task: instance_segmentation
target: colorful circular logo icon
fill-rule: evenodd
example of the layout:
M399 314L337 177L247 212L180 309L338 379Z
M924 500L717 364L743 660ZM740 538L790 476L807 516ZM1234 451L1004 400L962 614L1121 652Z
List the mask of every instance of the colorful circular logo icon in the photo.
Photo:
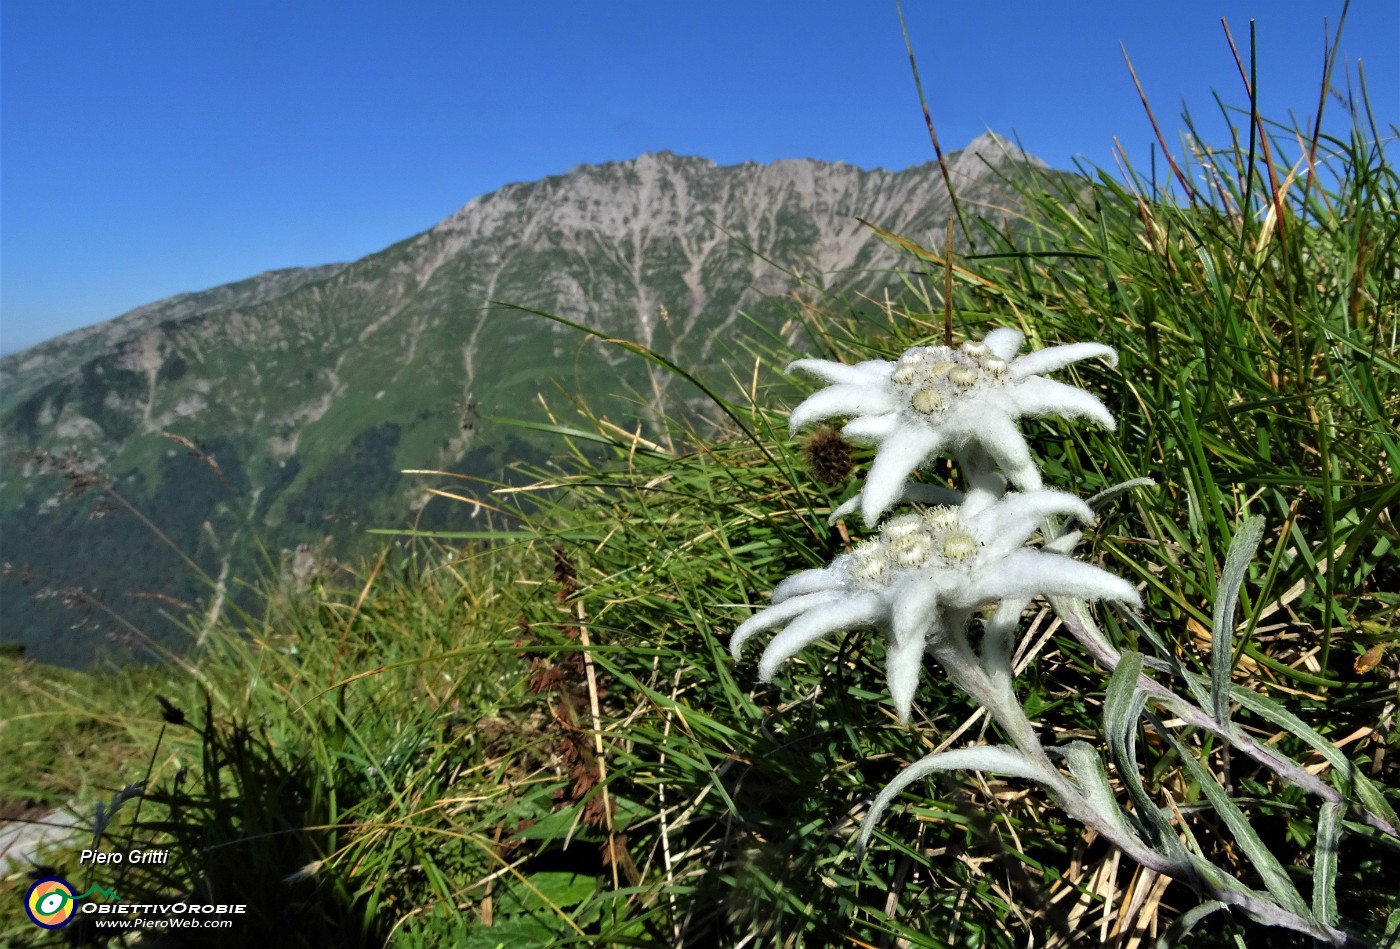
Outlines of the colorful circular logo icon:
M58 929L68 924L76 913L76 902L74 893L68 881L58 877L49 877L38 880L30 887L26 895L25 908L30 919L35 925L47 929Z

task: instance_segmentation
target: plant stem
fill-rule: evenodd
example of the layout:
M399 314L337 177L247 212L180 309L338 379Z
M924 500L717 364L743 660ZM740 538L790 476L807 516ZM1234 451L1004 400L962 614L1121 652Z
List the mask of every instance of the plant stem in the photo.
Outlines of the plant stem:
M1248 889L1218 885L1200 875L1190 863L1182 863L1146 845L1110 816L1103 814L1081 792L1076 782L1061 772L1047 754L1021 704L1016 699L1010 679L988 675L967 642L964 631L951 635L939 631L929 637L927 649L952 681L983 706L1026 760L1037 766L1042 783L1070 817L1093 829L1143 867L1185 882L1214 899L1236 907L1261 922L1298 931L1339 946L1349 941L1345 933L1288 911Z

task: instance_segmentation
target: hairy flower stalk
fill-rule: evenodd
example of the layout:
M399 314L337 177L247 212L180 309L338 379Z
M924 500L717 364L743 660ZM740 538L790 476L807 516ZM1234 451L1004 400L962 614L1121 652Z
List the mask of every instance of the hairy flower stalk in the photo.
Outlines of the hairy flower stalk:
M868 529L897 504L913 509L884 521L877 534L821 568L796 573L775 587L771 604L738 626L730 642L736 662L750 637L776 629L758 661L759 679L770 682L781 664L821 638L841 630L870 627L884 634L887 685L899 721L907 723L921 673L928 658L985 709L1011 744L972 746L933 754L913 763L875 798L856 842L862 852L884 810L908 785L936 771L976 768L1039 782L1070 816L1094 828L1141 865L1179 879L1264 923L1293 929L1339 945L1347 939L1316 894L1310 910L1271 854L1247 846L1269 893L1256 892L1185 845L1140 788L1133 752L1137 723L1149 698L1170 709L1178 718L1218 735L1283 778L1325 800L1319 828L1319 861L1325 823L1333 855L1344 802L1339 793L1219 716L1228 699L1213 698L1214 714L1188 702L1142 673L1143 657L1115 649L1089 620L1085 602L1103 599L1132 611L1142 604L1131 583L1071 556L1080 535L1059 522L1094 523L1094 506L1150 481L1138 478L1085 501L1045 487L1016 421L1025 416L1059 414L1113 427L1113 418L1096 396L1040 376L1087 358L1117 363L1113 349L1093 343L1056 346L1017 357L1024 336L1013 329L995 329L979 343L911 348L895 361L873 360L851 365L806 358L788 366L829 383L791 412L791 432L815 421L845 417L842 437L877 448L874 463L859 492L832 512L832 521L859 510ZM1119 806L1099 752L1083 741L1046 750L1016 694L1012 658L1022 613L1036 596L1046 596L1087 653L1115 673L1105 703L1105 724L1119 770L1130 772L1135 811ZM944 453L953 455L965 478L965 491L908 481L917 469ZM1373 798L1363 819L1394 835L1393 815ZM1212 802L1229 823L1237 812L1221 790ZM1204 686L1183 671L1198 697ZM979 652L968 636L980 625Z

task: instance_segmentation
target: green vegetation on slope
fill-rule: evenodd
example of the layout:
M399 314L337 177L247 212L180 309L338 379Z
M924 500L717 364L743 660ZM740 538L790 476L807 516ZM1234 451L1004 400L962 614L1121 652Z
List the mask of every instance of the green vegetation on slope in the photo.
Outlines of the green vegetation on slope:
M84 666L97 655L145 660L150 654L101 612L105 606L137 625L162 650L181 651L186 639L162 614L211 600L214 586L193 572L169 570L172 556L139 519L103 504L96 491L77 503L55 504L66 484L44 457L112 486L182 545L209 576L276 576L280 551L324 544L345 560L372 553L365 528L407 526L415 520L414 486L397 477L398 469L448 469L499 482L511 461L541 459L552 447L548 432L499 424L498 419L545 420L538 400L543 379L617 420L652 425L659 406L678 402L673 377L496 301L558 312L716 372L741 314L776 329L784 314L767 296L811 284L873 294L897 283L889 271L898 256L854 220L886 207L886 224L920 234L943 221L949 198L936 169L926 166L891 172L809 161L721 167L704 159L664 154L595 166L486 194L429 231L316 277L257 280L146 308L141 321L120 320L81 340L66 338L6 362L6 398L0 401L0 512L13 543L4 556L31 584L0 577L0 642L24 644L38 661ZM960 156L971 193L996 204L1007 190L971 149ZM216 452L219 467L171 479L168 464L188 444ZM124 551L92 576L74 562L75 539L86 532L98 549ZM428 516L444 529L472 526L460 506L436 504ZM76 598L98 610L85 618L65 606ZM225 594L247 610L257 605L235 588ZM1023 157L989 154L992 167Z
M226 939L239 946L276 933L282 944L320 945L332 929L349 945L774 945L1017 945L1160 933L1196 901L1186 888L1136 873L1021 782L949 777L912 786L885 818L863 862L849 844L873 794L906 763L955 738L996 737L948 681L925 678L910 726L897 724L886 696L879 639L853 634L810 647L768 686L755 687L753 666L728 659L727 636L783 577L848 549L859 527L826 518L851 489L814 480L784 415L798 394L779 372L792 354L776 335L755 341L756 366L733 366L741 401L712 400L726 430L703 439L676 420L669 448L587 414L554 424L565 467L525 467L525 485L492 496L520 527L430 538L301 594L273 593L263 614L212 635L188 677L160 685L187 721L161 725L154 700L119 682L61 702L62 673L11 662L3 728L0 759L50 762L64 774L12 786L55 803L99 781L48 749L86 718L113 723L130 757L105 778L114 789L150 774L140 816L128 801L109 831L114 846L169 845L179 864L113 878L124 895L187 894L256 908ZM1049 483L1083 496L1133 477L1158 481L1109 507L1090 537L1091 557L1143 586L1147 621L1188 666L1200 659L1225 551L1247 514L1265 516L1265 541L1244 580L1234 682L1282 701L1400 803L1394 707L1397 667L1396 440L1400 180L1372 129L1348 139L1270 137L1270 161L1248 122L1236 146L1214 153L1189 140L1188 154L1209 157L1165 195L1141 181L1026 179L1032 246L951 260L907 241L915 272L881 335L836 309L803 309L801 354L855 361L933 342L979 336L991 325L1015 325L1037 346L1095 339L1120 351L1118 370L1086 365L1075 381L1103 395L1121 423L1116 433L1046 421L1025 423ZM1024 639L1028 663L1016 686L1053 735L1098 741L1106 676L1036 603ZM1355 824L1341 849L1339 925L1371 941L1400 932L1396 845ZM1237 756L1227 764L1239 807L1307 893L1317 804ZM1215 861L1258 884L1174 751L1145 737L1138 745L1145 775ZM1191 945L1289 944L1286 937L1222 915L1190 936ZM1276 724L1241 710L1246 726L1330 780L1336 770ZM40 941L16 914L24 879L9 877L0 898L17 940ZM1176 736L1217 770L1227 765L1206 735L1177 727ZM81 886L98 879L61 849L47 859ZM1136 633L1102 610L1103 628L1120 647L1136 647ZM1314 166L1304 181L1285 172L1300 159ZM938 299L949 266L954 294ZM386 457L388 433L367 454Z

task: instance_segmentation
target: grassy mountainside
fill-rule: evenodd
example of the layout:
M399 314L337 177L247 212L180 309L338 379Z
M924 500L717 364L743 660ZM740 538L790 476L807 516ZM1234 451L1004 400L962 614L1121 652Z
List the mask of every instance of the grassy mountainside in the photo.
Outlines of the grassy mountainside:
M725 167L664 152L507 187L473 201L436 227L352 264L267 278L145 308L98 332L83 331L6 360L0 507L7 534L0 634L45 661L84 665L98 652L135 656L184 645L184 635L159 613L183 617L242 594L229 578L279 574L284 553L300 546L343 559L363 552L366 527L404 524L464 528L475 523L459 505L432 504L421 486L399 477L399 469L450 469L494 482L512 462L543 459L544 435L500 420L546 421L541 396L557 406L581 399L620 424L660 432L660 419L694 397L663 372L515 307L545 310L640 343L693 369L712 372L729 393L752 371L740 333L796 331L771 298L792 291L879 295L898 284L895 251L856 218L871 220L912 235L940 234L952 207L937 165L892 172L802 160ZM999 139L987 135L951 159L950 175L966 204L1004 214L1015 198L999 175L1025 159ZM171 543L163 544L107 488L146 513Z
M817 480L786 425L792 391L766 388L794 354L857 362L1011 325L1034 347L1094 340L1118 350L1117 369L1089 362L1060 376L1103 396L1119 423L1113 432L1053 419L1023 422L1047 484L1082 496L1146 475L1157 483L1115 498L1087 533L1084 556L1138 585L1142 626L1105 607L1094 610L1113 648L1153 650L1152 678L1188 694L1190 671L1234 685L1243 732L1296 761L1348 799L1333 878L1318 798L1162 709L1152 723L1129 717L1135 755L1105 774L1104 793L1121 803L1149 798L1175 839L1254 889L1284 893L1361 944L1392 944L1400 930L1397 843L1362 820L1400 805L1400 737L1395 727L1400 570L1394 417L1400 404L1399 175L1369 129L1344 140L1280 133L1256 164L1252 127L1221 151L1192 139L1182 181L1212 184L1159 193L1139 179L1027 180L1029 248L944 260L941 249L909 239L910 289L879 328L833 304L792 310L802 341L760 340L754 390L710 402L727 421L722 431L643 438L586 415L561 417L551 437L576 470L523 465L528 491L500 492L491 503L519 511L515 527L472 539L442 535L295 591L276 589L246 625L220 625L189 664L101 679L6 659L0 738L6 804L92 799L146 782L102 832L111 848L165 846L180 858L167 867L79 868L74 843L43 856L78 885L116 886L125 899L247 901L253 912L206 944L408 946L593 945L1131 945L1312 946L1311 939L1249 921L1221 904L1187 935L1199 899L1185 884L1139 870L1023 781L988 773L919 780L898 797L862 860L850 843L876 789L932 748L1006 740L947 678L926 670L908 725L890 713L883 639L858 628L809 645L767 686L727 653L730 634L784 578L848 550L865 535L857 520L827 517L856 487L849 470ZM1109 673L1068 636L1051 606L1036 600L1024 613L1015 688L1048 740L1106 748ZM1216 617L1229 549L1251 516L1263 516L1262 545L1240 571L1238 614ZM16 945L45 944L17 911L27 878L15 873L0 883L0 904ZM1285 190L1283 170L1306 159L1319 173ZM104 756L85 766L76 736L95 736ZM1229 807L1204 790L1222 780ZM597 340L585 360L607 366Z
M136 309L106 322L65 333L22 351L0 358L0 378L4 384L0 394L0 416L25 400L36 390L77 370L85 362L157 326L252 305L288 294L306 285L332 276L345 265L329 264L324 266L271 271L240 281L199 292L184 293Z

